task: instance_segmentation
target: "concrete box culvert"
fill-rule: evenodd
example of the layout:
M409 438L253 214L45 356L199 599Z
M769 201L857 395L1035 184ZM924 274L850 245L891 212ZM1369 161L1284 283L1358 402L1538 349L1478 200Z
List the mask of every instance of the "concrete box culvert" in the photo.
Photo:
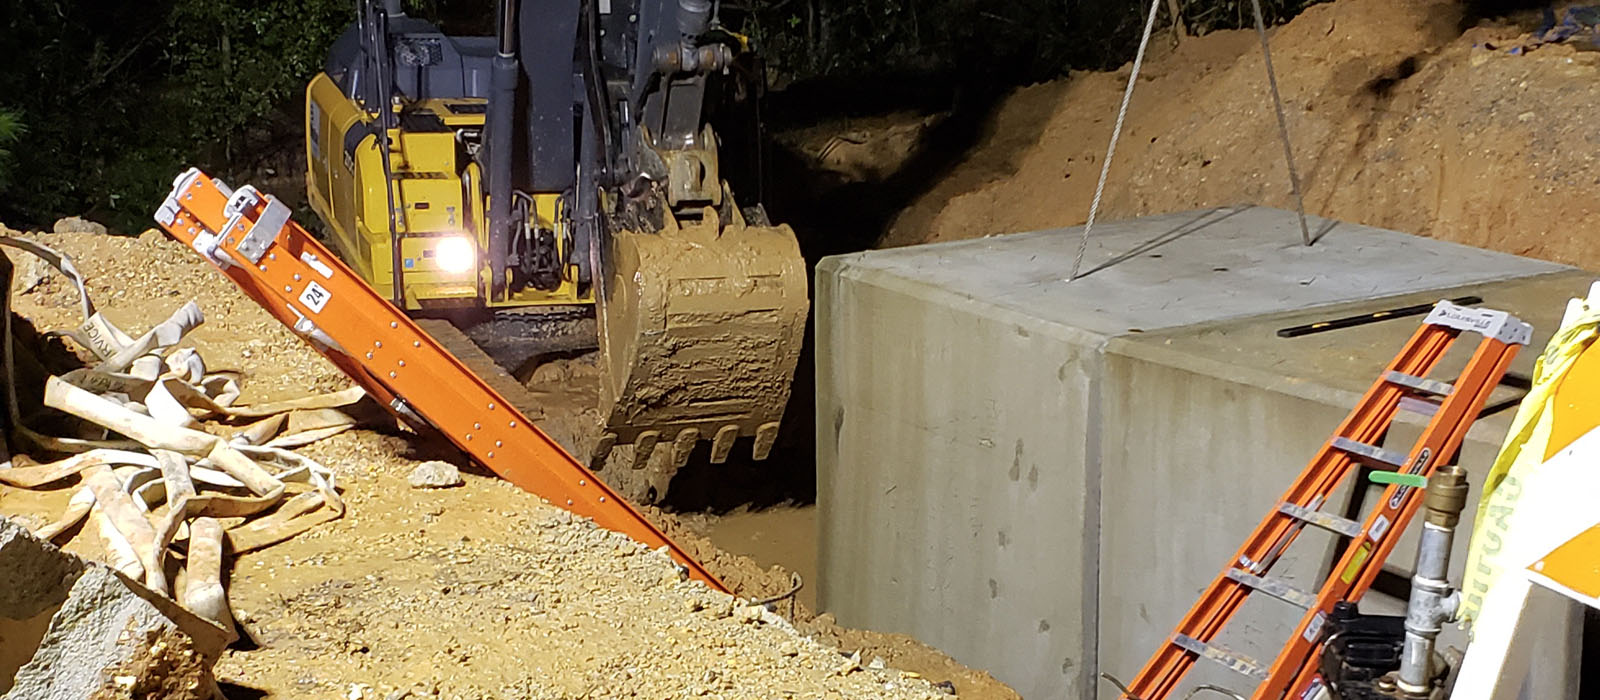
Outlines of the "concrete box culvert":
M212 664L233 636L100 564L85 561L36 538L14 522L0 516L0 700L103 700L115 698L171 698L175 700L200 700L213 697Z
M1057 230L839 256L821 261L817 274L819 605L844 624L913 635L1008 683L1027 698L1096 698L1109 691L1097 674L1131 678L1415 328L1419 317L1285 341L1274 334L1277 328L1471 293L1528 320L1541 332L1513 369L1527 372L1571 295L1582 293L1594 277L1571 268L1368 227L1313 219L1318 245L1301 247L1293 213L1256 207L1232 207L1116 222L1097 228L1085 260L1089 276L1067 283L1080 229ZM1269 660L1298 617L1263 609L1228 641ZM1509 419L1509 412L1479 424L1463 448L1461 463L1477 475L1486 469ZM1324 574L1334 543L1310 538L1274 573L1302 583ZM1401 542L1388 563L1399 572L1409 568L1414 534ZM1240 686L1201 663L1190 679ZM1421 425L1400 424L1392 444L1408 445ZM1550 652L1553 660L1574 652L1568 644ZM1540 697L1564 697L1568 688L1551 688ZM1381 610L1380 595L1363 604Z

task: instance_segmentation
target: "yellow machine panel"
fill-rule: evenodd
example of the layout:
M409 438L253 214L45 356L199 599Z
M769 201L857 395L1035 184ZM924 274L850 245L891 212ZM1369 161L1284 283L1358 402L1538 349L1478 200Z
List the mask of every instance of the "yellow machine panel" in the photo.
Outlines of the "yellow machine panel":
M313 209L327 225L328 237L343 259L383 296L394 300L395 264L389 209L392 196L395 230L399 233L402 300L407 310L471 307L512 308L526 306L593 304L593 293L577 284L577 267L569 264L555 289L523 288L500 300L489 300L486 292L489 273L482 251L487 244L484 217L488 207L478 165L464 154L455 129L482 127L482 110L463 109L469 100L426 100L409 107L431 113L446 130L422 131L390 128L387 177L375 122L358 104L347 97L327 74L319 74L307 88L307 118L308 196ZM530 225L564 233L566 222L559 194L531 195ZM557 236L564 257L569 236ZM392 192L385 192L384 182L394 182Z

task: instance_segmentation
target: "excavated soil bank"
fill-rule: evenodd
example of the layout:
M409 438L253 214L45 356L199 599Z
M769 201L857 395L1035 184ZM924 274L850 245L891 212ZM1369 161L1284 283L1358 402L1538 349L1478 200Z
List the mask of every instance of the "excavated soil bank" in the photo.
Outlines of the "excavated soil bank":
M1563 45L1538 45L1521 25L1486 21L1463 31L1463 5L1445 0L1343 0L1313 7L1271 34L1271 43L1309 213L1585 267L1600 268L1600 245L1590 233L1600 222L1600 168L1594 152L1600 135L1592 107L1600 100L1600 53ZM1238 203L1294 208L1254 32L1221 32L1172 44L1158 37L1140 77L1100 210L1104 220ZM879 244L893 246L1077 225L1085 220L1129 68L1081 75L1016 90L990 117L980 142L893 220Z

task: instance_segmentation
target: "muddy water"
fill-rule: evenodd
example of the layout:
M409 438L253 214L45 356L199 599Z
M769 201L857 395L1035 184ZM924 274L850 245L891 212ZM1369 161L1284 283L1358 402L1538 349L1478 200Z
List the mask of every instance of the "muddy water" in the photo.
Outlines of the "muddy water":
M720 549L750 557L763 567L776 565L799 574L805 583L798 595L799 601L809 609L816 610L814 582L817 578L816 505L799 506L782 505L754 511L737 511L724 515L707 518L705 534Z

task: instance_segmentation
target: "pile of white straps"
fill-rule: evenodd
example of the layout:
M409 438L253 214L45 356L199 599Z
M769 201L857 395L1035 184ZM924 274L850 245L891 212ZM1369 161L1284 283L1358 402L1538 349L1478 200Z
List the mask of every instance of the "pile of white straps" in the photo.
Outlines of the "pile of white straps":
M5 331L4 356L13 446L68 457L43 464L10 459L0 466L0 484L32 489L80 485L60 518L36 533L46 540L67 537L87 518L93 521L105 545L108 565L228 629L233 624L220 578L225 537L235 555L280 542L345 514L331 470L291 450L355 426L354 407L365 395L360 388L268 404L234 406L240 390L231 376L208 372L201 355L192 348L176 345L204 319L193 300L139 337L130 337L98 312L85 291L82 277L66 256L23 238L0 237L0 245L32 253L51 265L76 286L85 320L79 328L60 332L95 353L98 364L47 378L43 405L83 419L77 435L47 435L28 426L36 417L19 410L9 302L0 306ZM168 554L177 552L181 545L182 591L176 591L168 578ZM241 426L227 438L202 430L202 419Z

